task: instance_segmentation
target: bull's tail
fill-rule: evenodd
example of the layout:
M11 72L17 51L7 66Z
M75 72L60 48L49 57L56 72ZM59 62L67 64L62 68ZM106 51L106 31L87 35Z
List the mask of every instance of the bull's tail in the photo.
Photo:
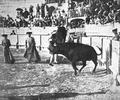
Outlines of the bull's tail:
M96 55L101 55L102 53L102 48L101 48L97 46L100 51L100 52L101 53Z

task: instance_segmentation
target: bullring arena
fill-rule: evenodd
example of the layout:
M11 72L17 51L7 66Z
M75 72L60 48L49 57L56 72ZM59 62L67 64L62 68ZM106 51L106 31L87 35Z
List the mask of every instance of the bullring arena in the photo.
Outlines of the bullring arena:
M93 61L87 61L87 64L83 70L76 76L74 75L74 71L72 67L71 62L66 58L63 55L59 54L57 59L61 64L54 64L54 66L49 65L50 54L48 48L49 41L48 40L52 31L57 29L54 27L30 27L22 28L24 27L18 28L14 27L8 28L0 28L0 41L3 41L1 36L3 33L7 33L12 45L10 49L15 59L16 60L14 64L5 64L4 62L3 49L1 44L0 47L0 100L120 100L120 89L119 85L120 79L119 75L120 71L120 45L119 41L112 40L113 35L112 30L114 28L118 28L118 32L120 32L120 23L113 23L115 24L99 25L89 25L85 24L85 29L77 28L68 31L75 32L79 37L79 43L81 43L95 47L98 46L102 49L102 55L98 56L98 63L97 68L95 73L91 73L94 67ZM42 60L38 63L29 63L23 56L25 49L25 40L27 36L25 33L29 31L33 32L32 36L35 38L36 46L38 52ZM81 62L76 63L79 70L82 66ZM82 32L86 32L87 38L81 35ZM13 29L16 33L16 35L10 35ZM76 38L74 41L77 42ZM95 49L98 53L97 49Z
M48 32L45 34L41 34L42 35L41 39L44 38L41 43L41 49L40 51L40 33L39 35L33 34L36 40L37 48L38 51L41 58L41 62L36 64L29 64L25 58L23 58L23 55L25 50L23 44L24 46L24 41L25 37L21 39L23 39L24 40L19 39L19 43L21 43L17 52L15 46L17 39L17 35L9 36L11 40L12 45L11 50L16 60L15 64L5 64L4 61L2 47L0 49L0 56L1 68L0 66L1 71L0 84L1 82L0 89L0 94L1 100L91 100L103 100L101 99L108 100L119 100L119 86L116 86L113 74L109 74L109 70L107 70L107 68L109 64L109 59L107 59L106 54L106 50L109 50L110 37L97 37L94 33L95 37L82 37L82 42L85 44L89 44L101 46L103 47L103 53L102 57L97 57L100 59L104 59L104 61L108 60L108 64L106 63L102 63L102 61L98 64L96 73L94 75L92 72L94 65L90 60L90 62L88 61L86 66L83 71L76 76L74 76L74 72L71 65L69 61L65 58L62 60L63 56L59 55L58 59L60 62L60 64L54 64L54 66L53 67L49 66L49 59L50 55L48 49L47 51L48 37ZM115 62L114 66L116 66L117 60L119 61L119 59L117 59L118 54L117 56L113 51L114 59L113 57L113 62ZM81 64L79 62L77 66L79 70L81 68ZM115 69L117 74L118 70ZM19 28L19 31L23 31L22 29L20 30ZM20 36L24 34L19 34ZM12 40L14 36L14 41ZM28 30L30 29L25 29ZM46 40L45 42L43 41Z

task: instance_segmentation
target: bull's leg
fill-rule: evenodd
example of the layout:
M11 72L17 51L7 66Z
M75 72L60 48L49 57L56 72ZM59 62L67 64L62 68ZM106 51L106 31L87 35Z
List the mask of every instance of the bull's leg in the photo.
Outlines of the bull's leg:
M86 61L81 61L83 62L83 66L82 67L79 71L80 73L82 70L86 65Z
M76 62L72 62L72 65L75 72L74 73L76 77L77 74L77 70L78 70L76 66Z
M93 72L95 72L98 62L97 64L97 60L93 60L93 61L95 65L94 70L93 68Z

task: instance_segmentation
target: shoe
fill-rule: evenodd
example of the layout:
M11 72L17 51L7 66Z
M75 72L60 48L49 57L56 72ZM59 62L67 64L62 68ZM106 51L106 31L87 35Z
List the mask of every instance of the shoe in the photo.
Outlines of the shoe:
M61 64L58 62L52 62L55 64Z
M49 63L50 66L55 66L51 63Z

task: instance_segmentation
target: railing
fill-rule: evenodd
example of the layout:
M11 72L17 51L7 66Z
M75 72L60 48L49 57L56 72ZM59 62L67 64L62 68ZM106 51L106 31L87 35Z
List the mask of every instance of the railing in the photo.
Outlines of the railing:
M17 35L8 35L8 39L10 39L11 45L14 47L16 47L16 49L20 49L18 48L26 46L25 45L25 41L27 37L27 35L25 34L21 34ZM47 48L48 44L48 42L49 34L34 34L31 36L35 38L36 46L37 47L38 47L40 51L42 48ZM0 41L2 41L2 37L0 37ZM0 44L1 44L1 43L0 42Z

